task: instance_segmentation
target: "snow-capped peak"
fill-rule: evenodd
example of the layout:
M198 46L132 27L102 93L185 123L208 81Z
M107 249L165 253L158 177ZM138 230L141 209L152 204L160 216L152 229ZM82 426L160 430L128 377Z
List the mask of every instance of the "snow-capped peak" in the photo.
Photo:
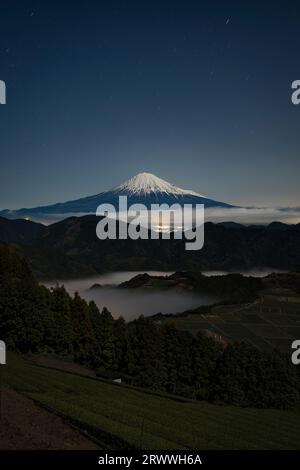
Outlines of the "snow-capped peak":
M150 173L143 172L138 174L116 187L114 187L112 191L119 193L126 193L130 195L134 195L156 193L163 193L171 195L186 195L188 194L196 196L205 197L191 190L185 190L175 186L168 182Z

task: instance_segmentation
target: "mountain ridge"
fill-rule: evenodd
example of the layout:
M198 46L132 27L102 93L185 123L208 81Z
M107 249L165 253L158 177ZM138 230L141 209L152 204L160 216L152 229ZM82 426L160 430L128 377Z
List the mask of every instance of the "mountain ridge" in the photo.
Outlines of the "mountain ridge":
M77 214L81 215L88 214L95 214L98 206L101 204L111 204L118 208L119 196L123 195L128 197L128 204L143 204L149 209L152 204L166 204L171 205L175 203L182 205L187 204L203 204L208 208L214 207L231 208L235 206L203 196L191 190L186 190L178 187L150 173L140 173L121 184L109 190L93 195L60 203L30 208L23 208L15 210L9 210L7 209L0 211L0 215L9 219L24 218L28 218L36 221L40 221L47 217L57 215L66 216L66 214ZM58 220L63 217L58 217Z
M210 222L205 223L205 242L202 250L190 252L185 250L185 240L176 239L164 240L160 238L156 240L99 240L96 235L96 225L100 218L93 215L87 215L80 217L70 217L46 227L29 221L21 220L21 225L17 220L0 219L0 243L14 245L23 252L37 276L42 279L76 278L113 270L209 270L244 271L253 269L300 270L300 224L294 225L270 224L270 226L244 226L217 224ZM32 232L32 238L28 233L28 226ZM26 229L28 234L23 235Z

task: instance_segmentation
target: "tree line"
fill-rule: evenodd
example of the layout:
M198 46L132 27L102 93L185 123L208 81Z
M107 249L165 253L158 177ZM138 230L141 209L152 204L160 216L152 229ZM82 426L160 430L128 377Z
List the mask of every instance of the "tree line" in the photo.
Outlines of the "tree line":
M269 352L262 352L247 343L234 343L224 348L212 339L200 334L194 335L177 329L172 321L159 323L150 318L141 317L127 324L123 318L115 319L105 307L101 312L93 301L88 303L77 294L71 297L61 285L51 289L41 286L32 273L27 263L12 247L0 246L0 338L6 342L7 348L24 354L33 353L55 354L95 369L118 371L132 384L138 386L200 400L207 400L215 403L266 408L288 408L300 403L300 375L298 369L291 364L290 358L277 351Z

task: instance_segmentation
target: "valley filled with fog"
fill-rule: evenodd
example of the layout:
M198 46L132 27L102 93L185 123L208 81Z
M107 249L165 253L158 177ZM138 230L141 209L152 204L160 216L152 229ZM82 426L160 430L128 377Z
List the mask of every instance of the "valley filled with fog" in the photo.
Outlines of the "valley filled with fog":
M115 319L122 315L126 321L130 321L142 315L149 316L158 313L176 313L206 305L212 304L220 300L213 296L185 291L163 290L131 289L118 288L118 285L133 278L139 274L143 274L145 271L115 271L95 276L78 279L55 280L44 283L47 287L53 287L56 285L64 285L69 294L73 296L77 292L87 301L94 301L100 309L107 307ZM242 272L241 274L257 277L262 277L269 274L271 270L266 269L264 270ZM174 272L156 271L147 271L150 276L168 276ZM217 275L225 275L229 273L225 271L205 271L202 273L208 276Z

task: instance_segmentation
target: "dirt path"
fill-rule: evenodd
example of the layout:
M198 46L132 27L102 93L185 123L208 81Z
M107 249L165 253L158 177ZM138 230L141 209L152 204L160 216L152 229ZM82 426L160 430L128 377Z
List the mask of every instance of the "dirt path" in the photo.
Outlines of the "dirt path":
M37 406L33 401L10 389L2 389L2 415L0 421L0 450L29 450L33 449L62 450L95 450L99 448L91 441L86 438L80 433L70 427L60 418Z

